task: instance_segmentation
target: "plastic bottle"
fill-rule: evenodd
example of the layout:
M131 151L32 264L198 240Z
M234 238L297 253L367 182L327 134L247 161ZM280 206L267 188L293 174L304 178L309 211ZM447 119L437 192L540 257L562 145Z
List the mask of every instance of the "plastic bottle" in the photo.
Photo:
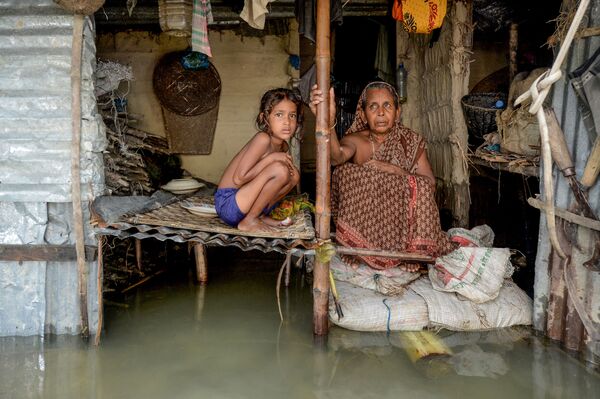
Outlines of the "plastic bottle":
M398 67L396 74L396 83L399 99L401 103L406 102L407 98L407 72L402 62Z

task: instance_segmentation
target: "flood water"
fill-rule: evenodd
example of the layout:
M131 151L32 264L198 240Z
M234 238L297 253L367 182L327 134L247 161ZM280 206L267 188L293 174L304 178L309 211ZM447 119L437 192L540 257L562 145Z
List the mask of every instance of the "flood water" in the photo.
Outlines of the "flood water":
M152 280L115 304L105 306L105 327L100 347L96 348L76 336L0 338L0 398L352 398L593 398L600 392L600 376L559 349L521 328L481 333L455 333L443 331L438 334L453 353L451 357L412 362L406 354L401 333L362 333L333 327L325 344L314 343L312 332L312 300L310 284L301 270L293 270L290 287L282 289L281 305L286 321L280 323L275 296L275 281L282 258L260 259L261 253L239 253L237 257L221 256L226 249L209 252L209 285L204 287L194 285L190 267L176 268L159 280Z

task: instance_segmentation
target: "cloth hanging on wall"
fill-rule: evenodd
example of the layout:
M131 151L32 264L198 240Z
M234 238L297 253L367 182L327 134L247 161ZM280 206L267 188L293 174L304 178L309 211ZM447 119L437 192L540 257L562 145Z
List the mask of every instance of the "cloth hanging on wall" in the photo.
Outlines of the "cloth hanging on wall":
M310 101L310 92L311 88L316 82L316 65L313 63L309 69L301 76L298 86L302 99L308 105Z
M210 0L194 0L192 20L192 50L203 53L212 58L212 54L210 44L208 38L208 23L213 23L213 18L211 9Z
M244 8L240 14L240 18L247 22L251 27L262 30L264 27L266 18L266 14L268 13L267 5L274 0L244 0Z
M300 34L315 43L316 31L316 0L297 0L295 3L295 15L299 25L298 30ZM331 8L330 15L331 22L337 22L340 26L343 22L342 7L341 0L331 0L330 3Z
M443 20L447 10L447 0L394 0L392 11L393 18L401 22L405 30L410 33L431 33L432 30L441 27Z
M379 29L377 46L374 67L377 72L377 76L381 79L395 86L395 76L391 58L390 59L389 43L388 32L385 25L380 24Z

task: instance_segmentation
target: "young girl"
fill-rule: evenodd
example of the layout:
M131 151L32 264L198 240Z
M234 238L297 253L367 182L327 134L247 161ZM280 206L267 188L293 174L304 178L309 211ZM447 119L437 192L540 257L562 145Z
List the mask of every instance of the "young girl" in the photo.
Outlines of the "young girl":
M299 172L295 167L289 154L287 141L301 130L303 118L301 98L297 92L288 89L278 88L266 92L261 99L260 112L256 119L256 125L259 130L232 160L224 172L215 195L215 207L220 218L226 223L243 231L269 231L282 224L267 216L276 205L299 181Z

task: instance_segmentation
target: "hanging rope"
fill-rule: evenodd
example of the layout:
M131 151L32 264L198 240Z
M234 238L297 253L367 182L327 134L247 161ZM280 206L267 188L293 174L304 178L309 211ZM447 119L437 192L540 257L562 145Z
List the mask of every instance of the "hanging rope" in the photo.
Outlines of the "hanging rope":
M534 81L529 90L517 98L514 105L519 105L527 100L531 99L531 104L529 108L529 112L536 115L540 127L541 145L543 165L544 198L547 206L546 211L549 236L551 244L559 256L564 259L566 256L559 243L556 230L556 226L554 202L553 194L554 190L552 175L552 159L549 141L548 128L543 107L543 103L547 96L552 85L561 78L562 74L560 69L587 8L589 4L589 0L582 0L575 15L551 69L543 74Z

